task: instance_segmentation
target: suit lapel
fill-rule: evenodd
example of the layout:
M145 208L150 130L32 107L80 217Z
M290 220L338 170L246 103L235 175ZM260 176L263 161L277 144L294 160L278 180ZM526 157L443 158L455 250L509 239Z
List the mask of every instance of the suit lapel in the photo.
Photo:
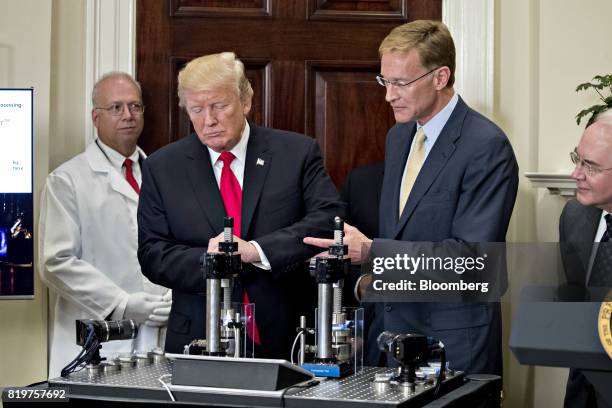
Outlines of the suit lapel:
M582 282L585 282L591 255L593 248L595 236L599 225L602 210L595 207L585 206L584 209L584 216L577 220L575 220L577 224L576 237L575 241L577 246L576 251L583 267L582 278Z
M208 151L205 146L201 143L195 134L189 136L188 148L186 154L186 159L187 173L195 195L203 212L206 216L213 230L220 233L223 228L223 219L226 213L220 193L219 188L214 175Z
M418 175L400 219L396 226L393 236L397 238L422 199L438 176L440 172L452 155L455 149L455 142L460 137L462 125L468 110L467 106L460 97L456 106L429 153ZM397 191L397 201L399 204L399 190L400 186ZM400 172L400 184L403 171L403 166Z
M395 149L389 168L390 182L390 186L392 189L392 200L390 204L393 223L393 227L392 230L394 230L399 218L399 200L401 189L401 183L406 163L415 134L416 130L416 123L411 123L411 124L404 126L400 132L408 136L404 138L405 142L400 148Z
M245 162L245 166L243 182L242 203L241 238L246 239L249 228L251 222L265 182L271 164L272 156L268 146L267 137L262 129L250 123L250 132Z

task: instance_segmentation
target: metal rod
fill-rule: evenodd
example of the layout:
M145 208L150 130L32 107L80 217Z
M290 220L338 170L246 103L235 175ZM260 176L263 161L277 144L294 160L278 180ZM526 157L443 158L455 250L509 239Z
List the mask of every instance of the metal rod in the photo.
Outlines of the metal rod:
M332 358L332 335L331 331L332 323L332 305L333 289L331 283L318 283L318 307L317 314L318 318L317 337L317 358L324 359Z
M224 279L220 282L222 282L221 286L223 289L223 309L227 310L231 309L231 301L232 291L233 287L231 279Z
M219 279L207 279L207 308L206 312L207 342L207 348L209 353L220 353L220 317L221 307L220 303L221 297L221 284Z
M234 328L234 357L237 358L241 357L241 347L242 349L241 332L239 327L239 323L241 322L241 317L240 313L236 313L235 316L235 321L236 325Z
M341 313L342 311L342 305L343 289L342 285L338 285L334 284L333 291L333 312L336 313Z
M299 351L298 364L303 366L305 357L306 333L306 317L304 316L300 316L300 327L301 331L300 338L300 347Z

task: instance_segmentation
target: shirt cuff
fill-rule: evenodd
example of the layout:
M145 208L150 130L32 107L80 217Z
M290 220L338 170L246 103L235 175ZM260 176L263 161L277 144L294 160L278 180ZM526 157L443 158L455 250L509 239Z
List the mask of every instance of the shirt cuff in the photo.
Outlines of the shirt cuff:
M361 303L361 298L359 294L359 287L361 280L367 275L361 275L357 280L355 285L354 288L354 296L357 301Z
M253 264L254 266L264 270L271 270L271 266L268 259L260 246L256 241L249 241L249 243L253 244L255 247L258 253L260 258L260 262L254 262Z
M122 320L124 316L129 297L129 295L126 295L115 308L111 314L110 317L112 321L118 320Z

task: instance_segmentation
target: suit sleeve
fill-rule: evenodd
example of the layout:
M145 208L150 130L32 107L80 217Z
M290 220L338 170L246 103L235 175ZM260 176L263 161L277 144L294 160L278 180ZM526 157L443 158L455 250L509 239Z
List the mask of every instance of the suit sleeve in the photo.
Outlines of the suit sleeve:
M154 283L188 293L202 293L205 289L205 282L200 269L199 261L202 254L208 249L204 246L200 247L183 244L177 241L173 235L166 216L164 198L160 193L154 171L149 164L149 160L145 160L142 169L142 183L138 211L138 257L143 274ZM166 197L166 199L182 199L179 197Z
M46 185L41 198L41 210L39 224L39 253L40 275L44 283L55 291L62 297L79 306L95 319L106 319L118 305L127 301L128 294L104 273L91 264L81 259L82 253L81 223L79 219L78 204L74 185L68 176L64 174L50 174L47 179Z
M304 214L303 218L293 224L262 236L254 238L262 248L267 257L273 269L301 262L320 252L320 249L305 245L302 241L305 236L326 237L331 237L333 230L333 218L336 216L345 217L345 207L339 198L338 192L325 171L318 146L315 141L309 141L308 149L303 161L301 185Z
M349 223L353 223L351 216L350 204L351 204L352 180L353 171L349 172L341 190L340 195L342 200L346 207L346 219Z
M461 191L458 199L456 212L453 219L452 238L468 242L505 242L505 237L514 205L518 186L518 167L511 146L505 137L491 137L487 142L477 147L471 160L466 169L461 186Z

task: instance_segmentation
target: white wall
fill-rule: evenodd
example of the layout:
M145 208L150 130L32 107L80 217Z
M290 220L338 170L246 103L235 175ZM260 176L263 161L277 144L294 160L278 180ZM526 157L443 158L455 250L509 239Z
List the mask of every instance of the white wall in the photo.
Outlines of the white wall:
M43 1L35 0L3 0L0 16L0 87L34 87L35 140L34 213L36 224L39 211L38 205L41 189L48 171L84 149L83 103L83 62L84 58L83 43L84 11L82 2L66 0ZM0 387L7 386L24 385L45 379L47 370L47 291L36 275L35 284L35 300L0 300ZM33 234L37 236L36 226Z
M578 127L573 119L577 112L598 102L595 94L576 94L575 89L578 84L590 80L595 74L608 74L612 72L612 49L609 45L609 17L612 13L612 3L608 0L594 0L587 2L577 2L573 0L497 0L495 24L496 30L496 74L494 119L507 133L514 147L522 174L527 171L569 173L573 170L568 154L577 143L585 125ZM510 353L505 353L505 385L506 407L562 407L568 369L521 367ZM518 197L508 238L512 241L530 241L549 242L558 240L558 219L565 200L558 196L551 196L546 190L534 190L527 179L521 177ZM508 336L510 318L506 319L504 327ZM505 304L506 318L511 310Z
M32 0L4 0L0 17L0 47L3 51L0 63L0 87L34 87L35 189L35 201L39 197L41 182L48 172L48 151L50 96L51 28L51 3ZM35 279L35 300L12 300L0 301L0 386L28 383L44 379L46 371L46 290L41 284L39 279ZM34 216L37 217L39 207L35 206Z

